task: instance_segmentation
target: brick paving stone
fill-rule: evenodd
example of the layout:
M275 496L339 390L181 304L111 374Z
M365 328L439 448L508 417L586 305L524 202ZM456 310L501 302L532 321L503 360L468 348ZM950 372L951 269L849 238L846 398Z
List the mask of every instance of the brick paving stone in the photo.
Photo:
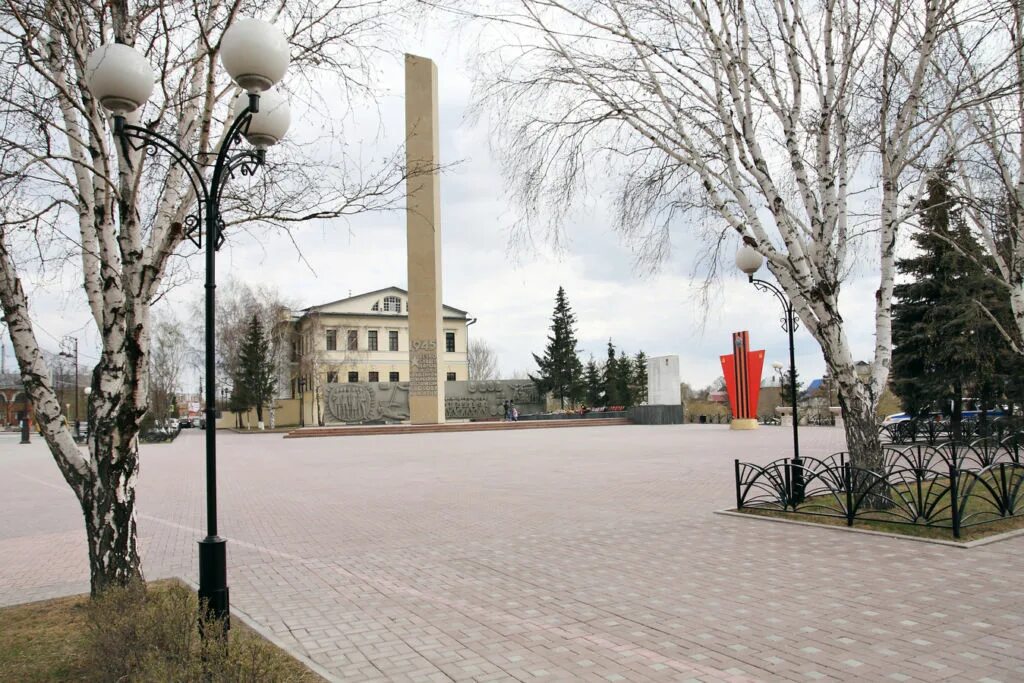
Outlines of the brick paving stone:
M967 551L916 542L712 515L734 503L732 458L763 463L789 453L791 435L778 427L731 433L726 427L686 425L286 440L274 435L219 434L220 530L227 538L232 602L283 641L343 680L448 681L758 681L1005 681L1024 680L1024 537ZM0 605L87 591L88 576L81 512L41 442L20 446L15 435L0 435ZM146 577L197 576L196 543L203 535L205 508L201 433L186 431L175 443L143 446L138 490L140 543ZM821 457L842 449L842 432L829 427L801 430L803 454Z

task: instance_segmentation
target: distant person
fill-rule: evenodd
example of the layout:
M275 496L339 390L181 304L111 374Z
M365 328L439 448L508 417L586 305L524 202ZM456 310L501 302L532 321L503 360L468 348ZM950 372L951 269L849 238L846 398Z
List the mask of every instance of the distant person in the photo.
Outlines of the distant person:
M519 412L517 408L514 403L510 403L510 416L512 421L517 422L519 416Z
M505 400L503 404L504 412L503 420L508 421L511 419L510 404L509 400Z

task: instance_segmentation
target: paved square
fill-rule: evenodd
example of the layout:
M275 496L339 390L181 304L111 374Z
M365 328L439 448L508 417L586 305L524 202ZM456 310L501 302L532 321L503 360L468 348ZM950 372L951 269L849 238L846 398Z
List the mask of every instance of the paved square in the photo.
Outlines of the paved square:
M220 528L228 539L231 604L345 680L727 680L1024 681L1024 537L972 550L712 515L734 501L732 457L761 463L788 453L790 432L780 427L733 433L724 427L686 425L287 440L271 435L220 435ZM80 509L42 444L19 445L15 434L0 437L0 605L88 590L86 550ZM140 534L147 577L196 576L196 545L204 527L202 434L187 430L174 444L144 446L138 496ZM807 428L800 433L805 455L825 455L842 448L842 433L833 428Z

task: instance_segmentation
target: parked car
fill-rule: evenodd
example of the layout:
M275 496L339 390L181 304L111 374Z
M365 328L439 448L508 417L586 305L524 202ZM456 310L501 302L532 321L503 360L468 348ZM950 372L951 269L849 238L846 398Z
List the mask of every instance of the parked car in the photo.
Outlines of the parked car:
M908 421L912 419L910 415L904 412L888 415L882 422L882 426L886 426ZM975 421L981 419L982 411L978 410L961 410L961 417L962 421ZM1005 412L1000 408L993 408L985 412L987 418L995 418L1004 416ZM929 413L928 419L936 421L941 421L945 419L942 413L936 412Z
M178 423L178 427L182 429L186 428L190 428L192 426L192 422L190 418L185 417L179 418Z

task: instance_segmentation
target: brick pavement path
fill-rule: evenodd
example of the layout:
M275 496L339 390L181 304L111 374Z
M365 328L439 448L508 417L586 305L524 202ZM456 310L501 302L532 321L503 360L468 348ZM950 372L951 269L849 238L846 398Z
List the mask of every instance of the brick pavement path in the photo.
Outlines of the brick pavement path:
M1024 681L1024 537L971 550L712 515L733 502L732 457L762 462L787 453L790 433L777 427L733 433L723 427L690 425L296 440L226 433L220 438L221 530L228 537L231 602L290 645L345 680L773 680ZM15 436L0 437L0 605L87 590L86 547L78 506L40 443L20 447ZM196 576L196 544L203 526L202 435L186 431L174 444L144 446L138 498L141 541L147 577ZM832 428L806 428L800 436L805 455L825 455L841 448L842 433Z

